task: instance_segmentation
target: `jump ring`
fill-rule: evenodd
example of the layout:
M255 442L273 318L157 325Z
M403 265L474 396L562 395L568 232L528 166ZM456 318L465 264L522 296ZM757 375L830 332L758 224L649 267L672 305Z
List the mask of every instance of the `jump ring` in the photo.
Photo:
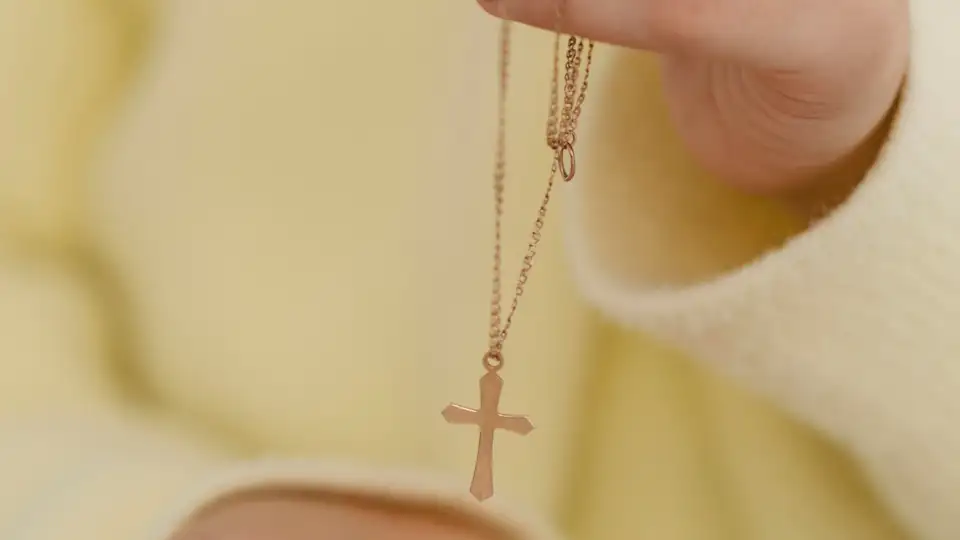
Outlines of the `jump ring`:
M484 356L482 362L485 369L489 372L495 373L501 370L504 364L504 360L502 352L490 350Z

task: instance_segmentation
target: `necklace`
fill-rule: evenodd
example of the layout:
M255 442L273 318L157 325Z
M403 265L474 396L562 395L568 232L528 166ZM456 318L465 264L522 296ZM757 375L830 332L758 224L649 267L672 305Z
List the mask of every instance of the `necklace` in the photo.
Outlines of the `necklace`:
M537 215L515 287L512 302L505 318L501 306L502 224L506 167L506 108L511 36L510 22L501 22L500 40L498 122L494 169L494 211L495 215L492 284L488 349L482 358L482 365L486 372L480 379L480 407L473 409L451 403L441 413L448 423L477 425L480 433L475 468L469 492L481 502L493 495L493 442L495 430L502 429L522 435L528 435L535 427L526 416L499 413L499 402L504 383L499 374L505 364L503 349L536 257L551 196L557 175L569 183L576 174L575 142L577 124L586 95L594 47L594 41L572 36L568 37L562 100L560 94L560 54L561 46L560 22L564 0L557 0L557 28L555 33L550 105L546 131L546 142L554 155L544 195Z

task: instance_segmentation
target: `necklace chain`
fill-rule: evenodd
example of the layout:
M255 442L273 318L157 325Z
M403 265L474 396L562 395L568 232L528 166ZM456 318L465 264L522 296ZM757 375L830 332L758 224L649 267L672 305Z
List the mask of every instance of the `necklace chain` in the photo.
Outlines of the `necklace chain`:
M499 85L497 138L493 179L494 189L494 237L492 291L490 310L489 349L483 360L484 366L488 371L499 371L504 363L502 349L508 335L536 257L552 193L558 174L566 181L572 180L576 170L574 149L578 122L587 93L595 42L571 35L567 42L566 60L564 67L562 100L560 92L561 35L559 29L563 0L558 0L557 17L557 31L555 36L549 112L546 127L546 144L555 153L544 194L534 222L509 309L504 318L502 306L502 229L506 167L506 113L511 45L511 24L505 21L501 23L500 34Z

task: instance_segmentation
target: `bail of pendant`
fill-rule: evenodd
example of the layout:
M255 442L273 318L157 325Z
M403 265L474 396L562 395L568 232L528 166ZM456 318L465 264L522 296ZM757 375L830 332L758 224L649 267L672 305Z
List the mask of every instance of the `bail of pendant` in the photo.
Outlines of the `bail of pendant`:
M572 144L568 142L559 146L556 154L556 158L560 173L564 181L568 182L572 181L576 173L576 156Z
M498 350L489 350L484 356L482 362L484 367L488 372L493 373L499 372L502 368L504 364L504 359L502 353Z

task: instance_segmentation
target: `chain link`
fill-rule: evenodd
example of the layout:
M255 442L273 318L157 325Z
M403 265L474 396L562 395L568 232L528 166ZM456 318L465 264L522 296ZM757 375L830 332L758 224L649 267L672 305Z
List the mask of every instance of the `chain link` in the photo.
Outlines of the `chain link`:
M564 67L562 100L560 93L561 36L560 24L564 0L557 0L557 29L554 42L553 75L550 91L550 104L546 129L546 144L555 152L544 195L536 217L519 273L509 311L503 317L502 300L502 225L506 170L506 112L511 46L511 24L503 20L500 30L499 91L497 137L494 172L494 209L495 213L492 291L490 309L489 348L484 358L484 367L489 370L500 370L503 365L502 349L510 330L530 275L541 239L549 204L558 173L566 181L572 180L576 169L573 149L576 142L576 130L587 91L595 42L574 36L569 36ZM498 361L491 364L490 358L494 358ZM585 67L583 62L586 48Z

